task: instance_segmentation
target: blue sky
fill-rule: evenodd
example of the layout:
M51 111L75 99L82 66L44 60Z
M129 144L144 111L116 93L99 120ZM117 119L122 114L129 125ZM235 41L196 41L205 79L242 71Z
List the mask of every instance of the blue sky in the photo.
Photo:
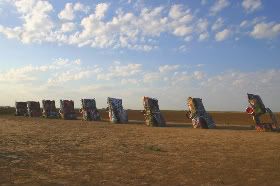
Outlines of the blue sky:
M102 1L86 0L82 1L60 0L0 0L0 92L0 105L13 105L15 100L68 99L75 99L77 107L81 106L79 100L84 97L96 98L98 107L106 107L106 96L123 98L125 108L142 109L141 96L158 97L161 109L186 109L185 101L188 96L201 97L204 101L206 108L210 110L228 110L243 111L247 105L246 92L261 94L266 105L276 111L280 111L279 97L280 89L280 42L280 16L279 11L280 1L276 0L265 1L261 0L200 0L194 1L186 0L168 1L128 0Z

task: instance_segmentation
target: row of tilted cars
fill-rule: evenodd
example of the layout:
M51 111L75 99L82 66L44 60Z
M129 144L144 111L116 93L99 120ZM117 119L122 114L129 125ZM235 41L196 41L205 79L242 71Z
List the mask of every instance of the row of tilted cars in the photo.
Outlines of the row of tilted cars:
M40 102L36 101L18 102L15 103L16 113L15 111L15 116L39 117L52 118L61 118L66 120L70 120L77 119L77 113L76 113L73 100L60 100L60 107L58 110L54 100L42 100L42 110L40 106ZM164 118L160 111L157 99L148 97L143 97L143 103L144 109L142 112L144 116L146 124L149 126L154 126L163 127L167 125ZM108 108L106 110L108 111L110 122L115 123L128 123L128 116L126 111L123 107L122 103L122 99L107 97ZM90 121L100 121L101 117L99 112L97 108L95 99L81 99L82 107L80 110L83 120Z
M55 101L53 100L42 100L42 108L41 110L40 102L36 101L18 102L15 103L16 112L15 113L16 116L39 117L44 116L42 117L49 118L61 118L67 120L72 120L77 119L77 113L76 113L73 100L60 100L60 107L58 110L56 107ZM96 102L95 99L81 99L82 107L80 110L84 120L93 121L97 121L101 120L101 118L98 110L96 106ZM121 107L116 108L118 109L122 109L122 104L120 99L110 98L108 98L108 100L111 104L112 106L111 100L113 100L113 104L115 103L116 104L120 103ZM115 107L109 106L109 108L114 109L114 108Z
M42 110L40 107L40 103L35 101L21 102L16 102L15 106L16 108L16 116L42 117L49 118L60 118L68 120L76 119L77 115L75 111L73 100L60 100L60 110L57 109L54 100L42 100ZM252 116L257 130L262 131L277 129L278 131L279 127L275 116L270 109L265 107L259 95L247 94L248 98L249 106L246 110L247 113ZM206 111L201 98L196 98L188 97L187 102L188 109L186 116L192 120L192 124L194 128L204 128L208 129L215 128L216 125L212 118ZM158 101L157 99L148 97L143 97L143 103L144 109L142 112L144 116L146 125L150 126L163 127L167 125L164 118L160 111ZM122 99L108 97L107 102L108 106L107 110L109 115L110 122L115 123L128 123L128 116L126 110L124 110L122 103ZM81 99L82 107L80 110L83 120L92 121L100 121L101 117L96 105L95 99ZM271 123L261 123L260 116L266 113L270 114Z
M77 119L77 113L76 113L73 100L60 100L60 107L58 110L54 100L42 100L42 110L41 107L40 102L36 101L18 102L15 103L16 112L15 113L16 116L36 117L55 118L61 118L67 120L72 120ZM159 109L158 100L153 98L144 97L144 106L145 110L143 111L146 121L147 125L154 126L165 126L165 121ZM122 103L122 99L108 97L107 100L108 106L107 110L109 114L109 118L112 123L128 123L128 116L126 110L124 110ZM80 110L83 120L92 121L100 121L101 117L99 112L97 108L95 99L81 99L82 107Z

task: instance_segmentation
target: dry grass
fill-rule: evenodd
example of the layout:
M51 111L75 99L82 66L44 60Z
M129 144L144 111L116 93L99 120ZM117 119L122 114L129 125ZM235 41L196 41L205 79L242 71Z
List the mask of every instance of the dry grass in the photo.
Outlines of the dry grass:
M279 133L260 133L250 130L249 125L239 126L220 126L219 129L209 130L192 129L186 124L170 124L165 128L149 128L140 123L120 124L109 124L105 122L94 122L51 120L36 118L28 118L8 116L0 116L0 185L8 185L12 184L21 185L280 185L280 152Z

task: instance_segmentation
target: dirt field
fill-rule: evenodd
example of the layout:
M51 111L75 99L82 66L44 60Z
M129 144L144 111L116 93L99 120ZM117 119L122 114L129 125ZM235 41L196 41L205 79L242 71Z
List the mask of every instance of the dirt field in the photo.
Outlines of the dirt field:
M173 121L165 128L153 128L144 126L141 122L132 122L128 124L110 124L106 122L95 122L52 120L37 118L29 118L9 116L0 116L0 185L9 185L13 184L20 185L206 185L280 185L280 133L262 133L251 130L250 125L252 121L247 115L239 113L212 113L213 117L220 124L217 130L192 129L181 112L166 112L164 114L168 121ZM129 115L130 119L139 120L144 117L137 111L130 111ZM235 124L243 124L238 126Z

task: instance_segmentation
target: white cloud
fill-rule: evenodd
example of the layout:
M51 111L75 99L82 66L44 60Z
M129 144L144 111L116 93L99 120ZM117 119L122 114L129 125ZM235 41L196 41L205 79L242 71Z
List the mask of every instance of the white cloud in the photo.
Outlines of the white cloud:
M29 73L31 73L35 71L40 70L30 65L20 68L14 69L12 69L6 72L2 73L1 73L0 77L0 81L4 82L15 81L28 81L35 80L35 78L34 77L29 75Z
M30 81L34 81L38 79L38 74L35 74L41 72L46 72L51 71L58 70L62 68L66 67L70 65L77 64L77 61L81 61L78 59L72 62L71 61L67 59L60 58L58 59L57 59L52 63L48 65L35 66L33 65L27 65L23 67L9 70L0 74L0 82L17 82ZM72 65L71 68L73 67Z
M243 20L240 24L241 29L242 28L247 27L249 23L248 22L247 20Z
M42 38L48 36L51 30L54 26L54 24L51 20L49 15L48 15L53 9L52 5L46 1L37 1L29 12L24 13L23 16L24 22L23 27L24 31L21 34L21 40L25 43L29 43L34 41L37 42L42 42ZM18 9L21 9L22 7L17 6Z
M189 10L185 11L184 12L184 8L183 5L179 4L174 4L176 5L172 5L169 12L169 17L173 19L178 19L183 17L187 15L185 14L189 12ZM192 17L188 17L188 19L192 19Z
M207 31L208 27L208 20L206 19L199 19L197 22L196 28L198 33L201 33Z
M58 18L62 20L66 20L71 21L75 19L75 13L78 12L83 12L87 13L89 11L89 7L84 5L85 4L82 4L78 2L79 3L72 4L74 3L66 3L64 9L58 14Z
M210 9L210 13L213 15L217 14L219 12L230 5L230 2L227 0L216 0L216 1L212 7Z
M75 3L74 8L75 11L78 11L86 13L90 10L90 7L78 2L79 3Z
M89 78L92 75L96 73L96 71L94 70L69 70L65 72L64 72L54 75L54 77L48 79L48 85L57 85L71 81L76 81Z
M167 33L178 37L189 38L194 30L192 25L193 17L190 10L186 6L178 4L172 5L169 9L162 6L151 8L143 8L138 12L133 13L129 12L126 13L119 9L110 19L105 19L108 9L110 5L106 3L101 3L96 5L94 13L83 17L80 23L75 19L77 11L87 12L90 8L80 3L67 3L62 11L57 15L64 22L55 22L51 19L50 15L54 10L52 6L48 1L38 0L19 0L11 3L16 7L18 12L24 20L23 25L11 28L0 25L0 33L4 34L7 38L14 38L19 40L24 43L31 43L54 42L60 45L63 44L75 45L79 47L88 46L99 48L126 48L134 50L150 51L158 48L156 42L148 42L152 39L160 37L162 33ZM203 27L207 20L203 20L204 22L198 23Z
M167 83L173 87L174 88L178 86L179 87L180 87L184 84L186 85L190 85L192 82L194 77L194 73L193 75L189 74L186 72L174 72L172 76L171 77L167 77L168 82L167 80L166 84Z
M79 65L83 64L82 63L80 59L76 59L76 61L75 59L73 63Z
M71 22L66 22L68 23L63 23L61 27L61 31L65 33L67 32L71 32L75 30L76 26L75 23Z
M265 16L258 16L260 17L256 17L251 21L251 25L252 25L263 22L267 19Z
M97 5L95 13L83 18L81 25L83 30L69 37L69 43L73 44L77 44L80 46L90 45L93 47L108 48L106 47L123 48L127 48L135 50L140 50L149 51L158 47L145 42L151 37L160 37L161 32L171 33L176 36L184 37L192 33L192 27L188 25L192 19L192 15L190 14L190 10L184 9L182 5L173 5L169 11L168 17L163 16L164 7L156 7L152 9L144 8L141 10L139 15L135 15L132 13L125 13L122 11L118 11L116 16L106 22L103 20L106 11L109 5L102 4L102 6Z
M17 12L20 14L20 18L23 22L22 25L13 28L9 27L5 27L0 25L0 32L8 38L15 38L26 44L31 43L54 42L67 42L68 37L62 33L74 30L74 25L71 23L62 24L60 30L56 30L59 26L54 22L53 22L50 15L54 10L52 6L48 1L36 0L18 0L16 1L10 1L9 3L16 7Z
M0 32L6 35L7 37L20 39L23 43L28 43L35 42L39 43L41 42L48 37L54 25L50 18L49 13L53 11L53 9L52 5L48 2L47 1L35 0L29 1L31 0L19 0L10 2L11 3L15 6L17 10L21 15L21 19L23 20L23 24L21 27L19 26L13 28L5 27L1 26Z
M19 36L22 32L22 28L20 27L8 28L10 27L4 27L0 25L0 33L4 34L6 37L10 39L15 38L19 39Z
M249 12L253 12L261 8L262 7L262 3L261 0L243 0L242 5L245 10L245 11Z
M68 82L81 80L89 78L102 72L104 70L103 69L97 66L89 67L82 67L82 64L81 59L70 60L66 58L58 58L50 65L54 70L55 68L55 73L50 73L50 76L47 81L47 85L50 86L54 86L61 85L64 83Z
M161 79L161 77L159 73L149 72L151 73L145 73L143 80L144 83L152 83Z
M269 23L261 22L263 23L259 23L254 26L253 31L251 31L250 35L255 38L258 39L271 39L277 37L280 33L280 24L275 23L271 22Z
M173 31L174 35L179 36L185 36L191 33L192 33L192 27L180 26L181 27L177 27L174 31L174 33Z
M181 66L179 65L163 65L165 66L160 66L159 69L160 73L164 73L169 72L176 70Z
M186 45L182 45L178 47L175 51L183 52L187 52L188 51L188 47ZM188 41L187 40L187 42L188 42Z
M169 17L173 18L171 19L176 19L182 16L181 13L182 5L173 5L170 10L169 13Z
M209 21L207 18L200 18L196 12L193 13L186 5L180 4L175 4L170 7L165 6L153 7L147 8L143 6L137 11L126 11L119 9L115 12L109 14L110 3L101 3L92 8L80 3L67 3L58 16L62 21L51 17L55 10L48 1L40 0L18 0L9 2L16 7L17 12L22 20L22 25L11 27L0 25L0 33L11 39L17 39L26 44L31 43L40 43L45 42L70 45L81 47L87 46L95 48L110 48L114 49L123 48L134 50L149 51L154 50L159 48L162 37L167 35L176 37L187 42L195 38L199 41L203 41L210 38ZM257 28L250 35L257 38L264 36L258 36L262 26L254 24L264 22L263 17L258 17L251 21L246 20L240 24L240 28L246 28L253 25ZM229 6L229 0L216 0L210 11L214 14ZM218 17L210 28L210 29L216 32L224 28L224 18ZM216 35L216 40L219 41L226 39L233 31L226 29ZM278 29L277 24L272 29L273 34L266 34L274 37L278 35ZM81 12L88 13L91 8L94 12L89 15L78 16L77 12ZM187 48L182 45L174 48L181 48L180 52Z
M198 37L198 41L203 41L208 39L209 38L209 34L207 30L208 30L208 26L209 24L207 19L199 19L196 24L196 31L199 35Z
M53 62L55 65L61 66L69 64L69 59L59 58L57 59Z
M192 36L187 36L187 38L186 36L184 40L187 42L189 42L194 38Z
M200 80L201 80L205 77L206 77L205 73L201 71L195 71L194 74L195 79Z
M197 64L196 67L200 68L205 66L205 64Z
M217 33L216 33L215 37L216 41L223 41L229 37L231 33L229 29L224 29L224 30Z
M101 6L100 4L96 6L95 13L88 16L82 19L81 24L83 30L74 34L69 37L69 44L77 44L78 46L82 46L89 45L93 47L105 48L109 47L113 47L117 48L119 47L124 48L128 48L138 50L150 50L154 47L144 44L144 45L137 44L138 40L138 36L139 32L137 26L137 20L132 13L120 14L116 17L113 17L111 21L105 22L102 19L105 15L106 10L109 5L102 4Z
M137 79L132 79L128 78L130 79L123 79L121 80L121 84L126 85L127 84L131 84L138 85L139 84L139 80Z
M60 12L58 16L60 20L61 19L66 20L70 20L70 21L74 19L75 18L73 5L72 3L68 3L64 6L66 7Z
M67 66L76 65L80 65L82 63L81 60L82 59L76 59L71 61L70 59L64 58L57 58L59 59L55 59L53 63L53 65L58 66L58 67L61 66Z
M160 36L160 34L166 30L167 20L167 18L161 16L163 9L163 7L157 7L153 9L149 9L145 8L142 10L138 19L136 22L141 28L140 30L142 31L143 35L148 36Z
M188 35L192 33L193 29L191 25L188 24L193 20L193 17L189 9L184 9L183 6L184 5L174 4L169 11L169 19L165 18L164 19L164 20L168 20L168 24L167 22L169 28L167 29L171 29L171 33L172 31L175 36L180 36L180 37Z
M211 29L214 31L219 30L222 26L223 28L224 22L223 18L219 17L212 26Z
M109 7L109 4L105 3L99 3L101 4L97 4L95 11L95 15L97 19L102 19L105 15L105 14Z
M209 37L209 36L208 32L203 32L205 33L201 33L199 36L198 40L200 41L204 41L208 39Z
M125 65L118 65L112 66L109 68L110 73L112 73L114 77L127 77L135 75L139 73L140 72L141 72L142 65L140 64L129 64Z
M32 11L32 10L38 1L39 0L19 0L15 1L10 1L16 6L19 13L23 13L25 14Z
M240 23L239 27L243 29L246 28L252 27L257 24L260 23L265 22L266 18L267 17L261 16L259 17L255 17L254 19L250 20L244 20Z
M254 89L259 91L268 87L273 88L272 84L273 85L275 85L280 82L280 78L278 77L277 73L279 73L279 70L262 70L264 71L248 72L230 71L212 77L208 77L207 84L207 86L211 86L223 88L224 87L231 87L237 91L238 90L242 90L246 92L248 90L252 91Z
M97 79L100 80L106 80L108 81L113 79L118 78L132 77L139 74L142 70L142 65L140 64L133 64L133 63L125 65L121 65L120 63L116 63L110 66L109 65L108 71L103 71L105 72L99 73L97 75Z

